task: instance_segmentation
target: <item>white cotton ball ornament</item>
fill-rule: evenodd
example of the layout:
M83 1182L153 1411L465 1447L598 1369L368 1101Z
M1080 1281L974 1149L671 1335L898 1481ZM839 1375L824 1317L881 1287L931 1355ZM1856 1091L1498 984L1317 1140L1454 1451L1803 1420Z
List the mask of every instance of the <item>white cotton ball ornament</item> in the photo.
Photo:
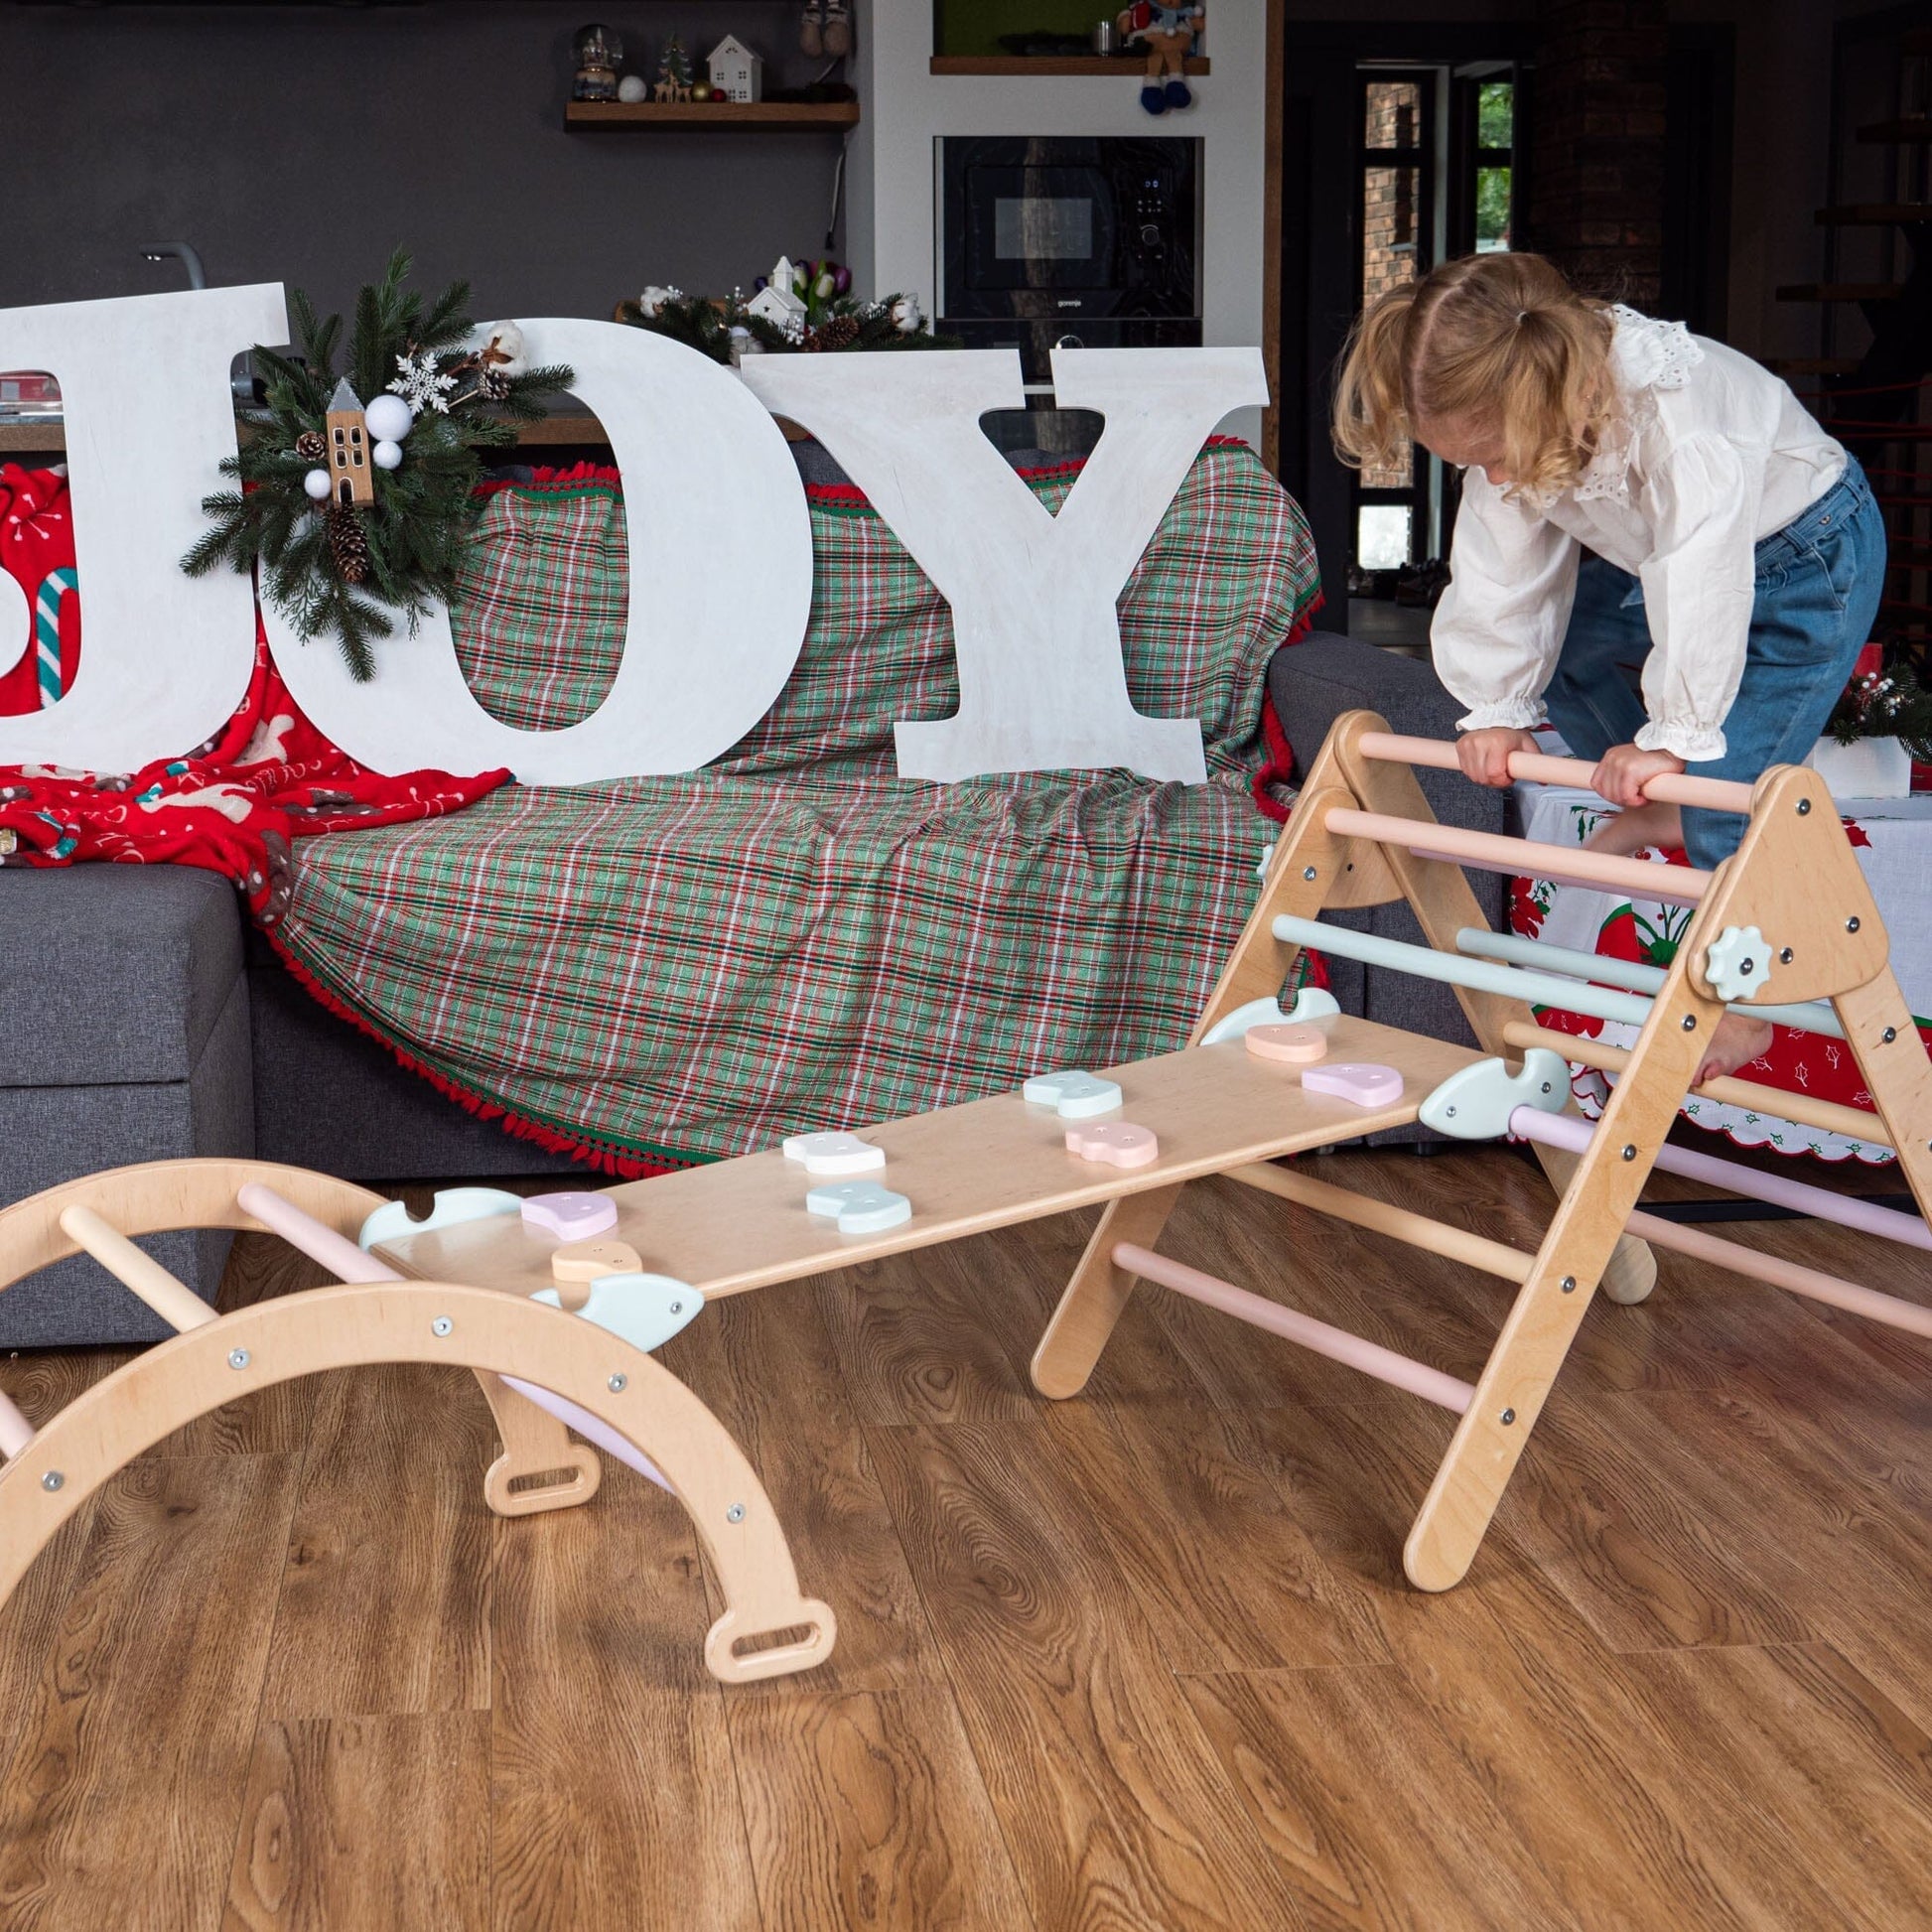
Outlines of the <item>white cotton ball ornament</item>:
M378 443L394 445L399 443L408 435L414 420L409 404L399 395L384 392L375 397L364 409L364 422L369 438Z
M649 90L646 82L641 76L628 75L620 80L618 96L621 102L634 104L645 100Z
M386 471L395 471L403 461L403 450L398 442L391 440L382 440L374 444L371 453L371 459L376 468Z
M319 502L330 497L332 485L330 474L326 469L318 468L309 471L304 478L304 486L309 498Z

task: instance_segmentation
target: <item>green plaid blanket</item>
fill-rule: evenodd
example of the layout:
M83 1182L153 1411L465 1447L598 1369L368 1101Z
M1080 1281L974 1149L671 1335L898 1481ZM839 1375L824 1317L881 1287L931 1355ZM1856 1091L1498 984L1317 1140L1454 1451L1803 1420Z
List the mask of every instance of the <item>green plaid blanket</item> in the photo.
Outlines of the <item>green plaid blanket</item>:
M812 621L798 668L771 712L725 757L699 772L560 789L502 788L456 817L307 842L279 944L304 981L443 1087L516 1130L625 1173L749 1152L785 1133L924 1111L1006 1088L1044 1066L1112 1063L1172 1049L1183 1039L1254 900L1256 864L1274 831L1252 800L1266 663L1313 606L1317 573L1303 517L1245 447L1213 444L1198 459L1121 600L1129 688L1143 712L1202 719L1210 782L1189 788L1109 770L992 777L944 786L894 776L893 721L949 716L958 700L947 607L870 506L852 490L811 491L816 575ZM501 491L487 504L456 621L459 654L482 703L508 723L549 729L588 715L615 675L625 602L624 505L613 484L593 482ZM1055 509L1074 479L1062 471L1030 480Z

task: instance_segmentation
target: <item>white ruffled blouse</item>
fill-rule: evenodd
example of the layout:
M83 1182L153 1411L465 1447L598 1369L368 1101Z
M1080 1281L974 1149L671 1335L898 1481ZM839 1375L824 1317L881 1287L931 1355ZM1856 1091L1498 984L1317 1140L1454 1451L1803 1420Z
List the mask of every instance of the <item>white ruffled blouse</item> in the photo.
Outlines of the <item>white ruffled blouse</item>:
M1635 743L1697 762L1725 755L1724 724L1742 678L1753 600L1753 545L1788 524L1838 481L1848 458L1781 380L1738 352L1617 304L1610 360L1621 401L1587 472L1573 487L1552 495L1506 494L1474 468L1465 472L1450 556L1451 578L1432 621L1432 651L1438 675L1468 711L1459 728L1533 727L1545 721L1542 694L1553 676L1571 614L1582 547L1638 578L1653 644L1640 679L1648 718Z

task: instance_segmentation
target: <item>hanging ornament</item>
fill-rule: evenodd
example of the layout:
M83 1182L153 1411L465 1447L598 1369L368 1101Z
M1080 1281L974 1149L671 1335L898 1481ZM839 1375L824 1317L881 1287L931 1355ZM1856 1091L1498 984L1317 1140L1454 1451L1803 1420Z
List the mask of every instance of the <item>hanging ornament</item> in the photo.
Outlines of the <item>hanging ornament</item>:
M318 502L326 500L331 494L331 478L328 469L318 467L308 471L304 479L304 488L310 498Z
M403 462L403 450L398 442L386 439L375 443L371 453L371 459L376 468L389 472L396 470Z
M301 433L295 442L294 454L302 461L313 464L323 464L327 455L327 441L321 431L308 430Z
M373 398L364 409L364 421L370 439L377 443L399 444L409 434L414 418L410 405L400 394L382 393ZM385 464L383 468L394 468L394 464Z

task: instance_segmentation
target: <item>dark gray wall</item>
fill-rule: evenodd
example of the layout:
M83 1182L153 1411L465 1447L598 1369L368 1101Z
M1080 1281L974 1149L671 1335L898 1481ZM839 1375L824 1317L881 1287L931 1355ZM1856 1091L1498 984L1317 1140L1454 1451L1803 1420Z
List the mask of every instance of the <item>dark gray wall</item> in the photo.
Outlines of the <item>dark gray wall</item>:
M0 231L0 307L141 293L184 286L180 264L143 262L138 242L183 237L201 249L211 284L278 281L306 287L322 308L345 308L398 241L410 246L422 284L469 276L478 317L556 314L608 317L615 302L653 281L716 294L752 284L779 252L822 254L840 137L752 133L565 133L573 31L599 17L624 36L628 66L651 75L664 36L680 31L697 61L729 31L765 56L767 84L806 81L822 67L797 53L798 6L779 0L650 0L650 4L423 4L392 6L47 6L0 0L0 106L15 185Z

